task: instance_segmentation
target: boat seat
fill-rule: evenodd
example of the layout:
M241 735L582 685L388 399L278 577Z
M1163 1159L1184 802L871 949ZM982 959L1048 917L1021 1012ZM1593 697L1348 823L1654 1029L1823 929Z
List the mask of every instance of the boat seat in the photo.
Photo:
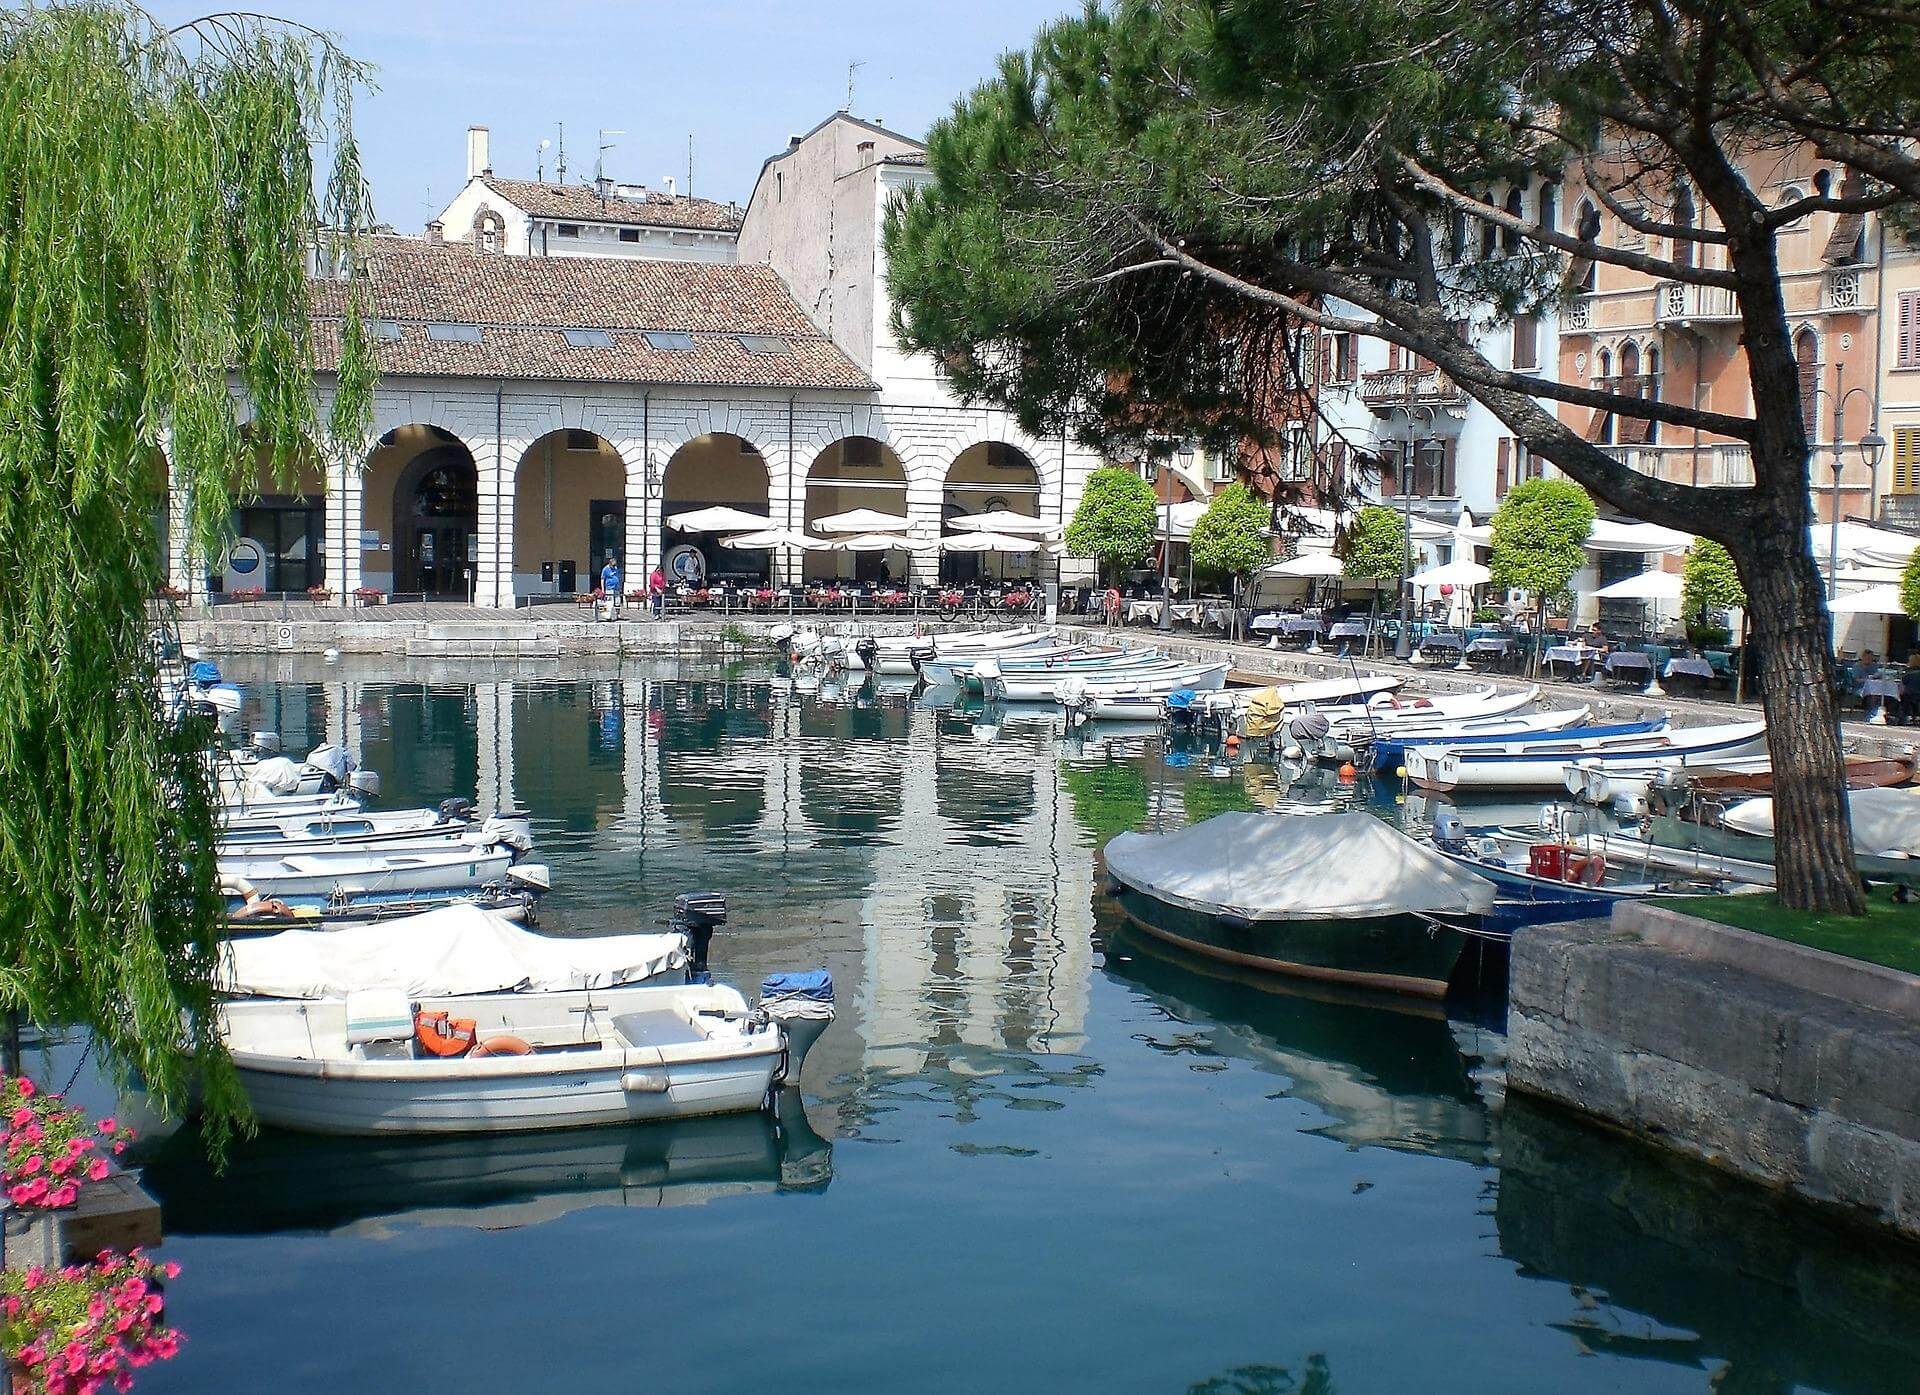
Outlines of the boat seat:
M705 1031L674 1010L618 1014L612 1018L612 1026L624 1040L635 1047L656 1047L700 1043L708 1039Z

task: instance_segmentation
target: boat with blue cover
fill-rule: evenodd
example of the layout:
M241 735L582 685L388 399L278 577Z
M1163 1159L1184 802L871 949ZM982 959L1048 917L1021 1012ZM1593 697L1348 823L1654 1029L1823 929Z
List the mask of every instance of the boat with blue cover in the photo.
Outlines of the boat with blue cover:
M1466 749L1499 745L1502 749L1523 748L1530 744L1564 746L1617 737L1649 735L1665 730L1670 723L1663 717L1623 723L1562 727L1538 731L1478 730L1466 729L1453 732L1410 732L1379 737L1371 745L1372 768L1377 771L1394 771L1403 765L1409 748L1417 746L1430 749Z

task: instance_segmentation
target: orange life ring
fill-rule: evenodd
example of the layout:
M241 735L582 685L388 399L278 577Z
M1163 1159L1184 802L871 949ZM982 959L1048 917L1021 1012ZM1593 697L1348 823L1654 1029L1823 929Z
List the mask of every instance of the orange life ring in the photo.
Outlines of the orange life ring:
M473 1059L494 1056L523 1056L532 1054L534 1048L522 1038L511 1035L500 1035L481 1041L472 1048L468 1058Z
M1603 854L1595 853L1584 855L1577 855L1567 859L1564 876L1566 881L1597 887L1603 882L1606 871L1606 863Z

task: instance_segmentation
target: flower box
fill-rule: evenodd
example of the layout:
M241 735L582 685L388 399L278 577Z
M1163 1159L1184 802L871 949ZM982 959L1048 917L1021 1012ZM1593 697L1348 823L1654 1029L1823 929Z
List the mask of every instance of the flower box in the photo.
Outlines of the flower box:
M333 593L329 587L322 585L308 587L306 593L309 600L317 604L324 604L332 601Z
M254 602L264 600L266 595L264 588L256 587L249 587L230 590L224 593L230 601L238 603Z
M356 589L354 593L355 599L362 605L378 605L387 603L387 593L378 588L370 587L361 587Z

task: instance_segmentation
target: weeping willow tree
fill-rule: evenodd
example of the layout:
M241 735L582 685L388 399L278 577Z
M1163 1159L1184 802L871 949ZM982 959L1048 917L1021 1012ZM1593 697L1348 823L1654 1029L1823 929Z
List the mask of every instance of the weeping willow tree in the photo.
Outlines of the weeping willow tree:
M215 804L201 750L207 734L170 719L161 704L148 603L163 581L154 528L156 458L189 501L189 552L216 556L236 494L252 487L259 448L283 477L315 442L356 445L369 417L373 374L361 321L349 315L336 390L322 427L307 309L309 256L320 246L330 274L351 278L354 238L370 211L351 129L351 102L366 75L324 35L253 15L217 15L168 31L135 7L101 2L0 12L0 1009L41 1024L83 1024L116 1068L137 1072L164 1106L179 1107L197 1087L219 1142L248 1113L212 1017L219 901L213 853Z

